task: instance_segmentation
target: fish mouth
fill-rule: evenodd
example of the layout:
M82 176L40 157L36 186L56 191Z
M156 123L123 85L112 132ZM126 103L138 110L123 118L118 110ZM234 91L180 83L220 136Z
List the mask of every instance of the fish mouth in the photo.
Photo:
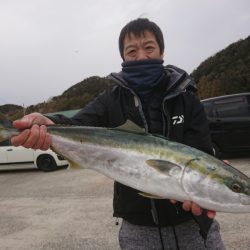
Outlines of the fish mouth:
M238 196L240 197L240 201L242 205L250 205L250 196L249 195L241 194Z

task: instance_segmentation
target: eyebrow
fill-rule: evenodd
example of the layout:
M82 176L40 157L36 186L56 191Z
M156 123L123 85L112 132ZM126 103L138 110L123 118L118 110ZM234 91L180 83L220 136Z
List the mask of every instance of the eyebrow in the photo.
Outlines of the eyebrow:
M146 41L142 44L146 45L144 44L148 45L146 44L151 44L151 43L155 44L155 41L153 40L150 40Z

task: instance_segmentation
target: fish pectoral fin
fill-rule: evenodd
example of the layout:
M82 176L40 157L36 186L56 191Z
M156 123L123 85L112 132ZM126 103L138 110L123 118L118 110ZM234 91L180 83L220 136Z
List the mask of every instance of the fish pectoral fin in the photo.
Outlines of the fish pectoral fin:
M78 169L82 167L81 166L75 162L71 160L66 157L65 156L66 160L70 163L70 168ZM59 151L58 153L57 150L52 146L50 147L52 151L53 151L59 155L60 155ZM52 124L51 126L53 126Z
M171 162L164 160L152 159L148 159L150 160L146 160L147 165L153 168L157 171L158 171L166 175L172 176L171 175L170 171L172 170L173 171L174 169L174 173L178 172L179 173L182 169L181 167Z
M75 162L70 160L67 161L70 163L70 168L78 169L82 167L81 166Z
M142 192L138 193L138 194L146 198L155 199L167 199L165 198L154 195L147 193Z

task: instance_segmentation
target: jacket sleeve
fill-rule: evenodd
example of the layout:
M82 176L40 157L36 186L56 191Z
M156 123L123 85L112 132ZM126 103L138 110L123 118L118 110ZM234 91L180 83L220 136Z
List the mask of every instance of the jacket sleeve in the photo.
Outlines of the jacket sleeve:
M191 108L187 110L188 114L185 116L187 120L185 120L185 122L184 143L205 152L211 154L213 154L211 138L208 124L205 112L203 106L200 101L198 97L194 94L193 93L189 93L188 103L184 104L190 107Z
M66 116L58 114L59 115L47 116L47 117L57 124L79 125L90 126L107 126L108 121L107 120L108 118L107 114L108 110L107 105L107 100L110 99L110 90L106 90L97 97L91 102L88 104L76 114L71 118L66 117Z

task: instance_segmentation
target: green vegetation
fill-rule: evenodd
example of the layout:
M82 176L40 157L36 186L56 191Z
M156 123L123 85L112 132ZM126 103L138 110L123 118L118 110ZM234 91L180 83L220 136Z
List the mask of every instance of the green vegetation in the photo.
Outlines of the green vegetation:
M217 53L200 64L200 65L191 75L196 81L198 85L198 93L201 99L211 97L229 94L244 92L250 92L250 36L247 38L239 41L228 46L228 47Z

